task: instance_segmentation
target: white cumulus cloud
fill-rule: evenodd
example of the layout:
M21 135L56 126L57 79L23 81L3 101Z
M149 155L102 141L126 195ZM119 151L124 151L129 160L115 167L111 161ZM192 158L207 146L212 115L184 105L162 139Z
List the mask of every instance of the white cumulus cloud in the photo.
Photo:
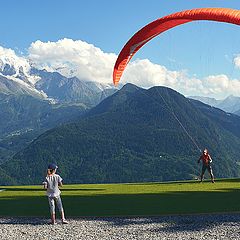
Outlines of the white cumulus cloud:
M130 82L143 87L147 88L153 86L166 86L174 89L187 96L194 95L215 97L219 99L232 95L240 96L240 80L236 79L230 79L228 76L223 74L217 75L208 76L202 79L195 77L189 76L185 70L173 71L168 70L166 67L155 64L146 59L144 60L137 60L130 62L123 76L123 82Z
M28 55L24 57L18 57L13 50L0 47L0 61L12 61L14 65L18 66L23 65L27 71L30 67L29 60L36 68L45 69L49 71L57 71L66 76L71 77L75 76L82 80L91 81L95 81L101 83L108 83L112 84L112 74L117 55L113 53L107 53L92 44L80 40L62 39L55 42L43 42L39 40L31 44L28 50ZM226 75L222 74L209 76L201 79L195 76L189 76L186 70L181 70L172 71L163 66L153 63L147 59L137 59L130 62L126 68L122 77L121 83L125 83L130 82L139 86L147 88L154 86L166 86L174 89L187 96L192 95L207 96L219 98L223 98L231 94L240 96L240 79L231 79ZM236 67L240 67L240 55L236 55L233 61Z
M90 81L105 82L111 82L112 72L113 66L117 56L111 53L104 53L101 49L96 47L81 40L75 41L71 39L63 39L56 42L45 42L37 41L32 43L29 49L29 58L35 65L37 67L41 69L45 69L51 71L57 71L68 77L76 76L82 79Z
M194 95L199 96L206 96L213 97L218 99L222 99L230 95L240 96L240 80L236 79L231 79L226 75L222 74L220 75L216 75L208 76L202 79L188 77L182 80L183 83L182 86L177 86L179 87L179 91L185 94L185 95L192 96Z
M166 67L150 62L147 58L143 60L136 60L132 62L130 62L125 70L125 72L123 76L123 82L130 82L135 84L146 88L157 85L160 86L164 85L165 86L173 87L177 84L177 80L182 74L182 72L173 71L169 71Z
M37 41L31 44L28 51L29 53L29 58L34 65L38 68L50 71L57 71L68 77L76 76L81 79L91 81L95 81L103 83L112 83L112 78L113 68L118 55L111 53L106 53L93 45L80 40L76 41L69 39L63 39L56 42L47 42ZM146 59L140 60L131 61L128 65L121 80L121 83L125 83L130 82L142 87L146 87L147 88L156 85L163 85L173 87L177 84L177 79L184 73L176 71L169 71L166 67L155 64Z

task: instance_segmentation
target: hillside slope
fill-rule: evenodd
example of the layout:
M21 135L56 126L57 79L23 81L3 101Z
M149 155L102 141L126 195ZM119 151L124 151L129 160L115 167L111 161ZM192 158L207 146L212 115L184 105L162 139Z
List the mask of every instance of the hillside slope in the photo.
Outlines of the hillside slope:
M63 123L67 123L80 118L85 112L87 108L83 105L70 105L66 106L62 104L50 104L50 102L27 95L23 94L17 95L10 94L10 95L0 93L0 107L1 111L0 118L0 163L5 161L15 153L20 150L25 148L31 141L44 132Z
M73 183L133 182L177 180L194 178L199 174L200 168L196 163L200 153L198 148L208 147L214 160L214 172L217 177L235 177L240 175L237 163L240 156L240 142L239 133L234 130L240 128L240 117L233 115L229 115L218 109L212 108L199 102L190 100L173 90L163 87L154 87L148 90L142 89L128 83L118 92L107 98L89 112L85 119L53 129L43 134L25 149L14 156L12 160L4 164L1 168L10 170L12 177L22 184L29 184L42 182L48 162L57 162L60 172L66 182ZM232 124L228 125L229 120Z

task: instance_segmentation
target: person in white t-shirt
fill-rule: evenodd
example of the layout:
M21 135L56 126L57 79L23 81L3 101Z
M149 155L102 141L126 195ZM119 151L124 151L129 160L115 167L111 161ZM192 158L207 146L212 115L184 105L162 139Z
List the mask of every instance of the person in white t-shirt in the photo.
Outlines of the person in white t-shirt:
M48 165L47 175L43 184L44 184L44 188L47 189L46 195L47 193L50 208L51 218L51 224L56 224L56 218L55 207L55 203L57 204L59 211L61 215L62 223L67 225L68 221L66 221L63 207L60 195L61 193L62 192L58 189L63 185L62 183L62 179L57 173L56 175L57 168L58 168L56 164L52 163Z

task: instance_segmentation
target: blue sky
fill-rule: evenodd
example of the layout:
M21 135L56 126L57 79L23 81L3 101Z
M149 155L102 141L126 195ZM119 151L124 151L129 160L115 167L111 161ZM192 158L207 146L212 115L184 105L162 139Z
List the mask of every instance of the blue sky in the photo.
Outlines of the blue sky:
M67 38L75 41L80 40L92 44L96 47L101 49L104 53L111 53L118 54L122 47L133 34L145 25L156 19L175 12L193 8L210 7L220 7L240 9L240 4L239 0L196 0L192 1L182 0L169 1L153 0L146 1L132 0L123 0L119 1L109 0L90 0L86 1L78 0L43 0L39 1L27 0L10 0L1 2L0 41L0 46L13 49L17 53L21 52L28 54L30 44L39 40L42 42L56 42L61 39ZM183 25L162 34L151 41L138 52L132 60L141 59L148 59L151 63L158 64L165 67L170 71L186 71L188 76L202 78L211 75L217 75L224 74L230 79L240 79L240 69L233 65L233 60L240 52L240 30L238 26L229 24L209 22L202 21Z

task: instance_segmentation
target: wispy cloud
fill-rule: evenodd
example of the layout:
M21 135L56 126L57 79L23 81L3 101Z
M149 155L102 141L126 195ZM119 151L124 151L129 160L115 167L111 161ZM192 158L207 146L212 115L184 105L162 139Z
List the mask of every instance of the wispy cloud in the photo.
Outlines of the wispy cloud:
M234 60L233 61L236 68L240 68L240 56L238 53L234 58Z

